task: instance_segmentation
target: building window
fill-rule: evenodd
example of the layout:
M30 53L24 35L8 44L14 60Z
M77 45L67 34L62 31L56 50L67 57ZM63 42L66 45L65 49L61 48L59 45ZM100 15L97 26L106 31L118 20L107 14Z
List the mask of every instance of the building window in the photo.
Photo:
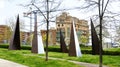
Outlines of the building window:
M78 29L75 30L78 31Z
M60 24L58 24L58 27L60 27Z
M64 24L61 25L64 26Z

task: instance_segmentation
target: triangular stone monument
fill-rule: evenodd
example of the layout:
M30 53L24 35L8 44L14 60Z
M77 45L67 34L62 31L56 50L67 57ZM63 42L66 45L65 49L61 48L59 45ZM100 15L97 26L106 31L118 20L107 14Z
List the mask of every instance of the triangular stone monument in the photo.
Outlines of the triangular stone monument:
M68 52L67 47L65 43L63 35L61 31L61 28L60 30L60 47L62 52L67 53Z
M41 34L36 35L38 36L38 54L44 54L45 53L44 48L44 47Z
M20 44L20 34L19 21L19 14L17 17L16 25L14 29L12 37L10 41L9 50L20 50L21 49Z
M99 54L99 39L96 32L95 28L93 24L92 19L90 19L91 21L91 32L92 44L92 54L94 55Z
M70 39L69 52L69 56L72 56L81 57L82 55L80 48L78 39L75 27L74 20L73 23L71 25L71 32Z

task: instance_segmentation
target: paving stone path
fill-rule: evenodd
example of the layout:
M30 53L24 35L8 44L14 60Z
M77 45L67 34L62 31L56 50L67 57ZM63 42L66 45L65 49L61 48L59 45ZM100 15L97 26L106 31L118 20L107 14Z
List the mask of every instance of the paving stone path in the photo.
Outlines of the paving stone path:
M27 67L29 66L25 66L14 62L3 59L0 59L0 67Z
M0 67L27 67L29 66L25 66L14 62L2 59L0 59ZM56 60L66 60L66 61L74 63L85 67L99 67L99 65L95 64L88 63L75 61L71 60L69 60L58 58L49 57L49 59ZM46 58L43 56L38 56L41 58ZM109 67L107 66L102 66L105 67Z
M71 62L85 67L99 67L99 65L98 64L94 64L82 62L75 61L71 60L67 60L69 62ZM57 58L49 57L48 56L49 59L56 60L66 60L66 59ZM44 58L46 57L40 56L38 57ZM109 67L107 66L102 66L105 67Z

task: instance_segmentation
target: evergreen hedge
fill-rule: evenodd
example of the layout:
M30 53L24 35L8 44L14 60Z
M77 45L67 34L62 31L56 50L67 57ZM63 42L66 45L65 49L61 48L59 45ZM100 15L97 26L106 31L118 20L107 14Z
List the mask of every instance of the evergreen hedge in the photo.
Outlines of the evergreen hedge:
M120 50L116 51L112 50L114 51L110 50L111 51L108 50L104 50L103 53L103 55L120 55ZM86 48L82 47L81 46L81 50L83 54L92 54L92 50L90 48L88 49L85 47ZM56 47L58 48L54 47L50 47L49 46L48 51L53 52L61 52L60 49L61 48ZM31 47L29 46L21 46L21 49L24 50L31 50ZM4 48L8 49L9 46L7 45L0 45L0 48Z

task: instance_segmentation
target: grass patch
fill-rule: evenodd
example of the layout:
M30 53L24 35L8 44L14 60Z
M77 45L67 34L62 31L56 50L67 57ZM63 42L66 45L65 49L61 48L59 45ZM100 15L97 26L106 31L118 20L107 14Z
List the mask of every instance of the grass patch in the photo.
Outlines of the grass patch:
M60 50L59 46L49 46L49 50L48 48L49 52L49 56L52 57L61 58L69 60L73 60L77 61L90 63L99 64L99 56L97 55L91 55L91 47L81 47L83 55L83 56L78 58L76 57L69 57L67 53L61 53ZM104 51L103 60L103 64L106 65L110 66L111 67L120 67L120 58L119 60L120 56L120 48L113 48L111 49L105 49ZM7 56L6 57L5 55L10 55L13 56L14 56L15 54L16 58L18 58L16 54L19 53L18 55L20 56L27 55L28 55L27 57L25 56L28 60L29 55L30 55L31 58L31 55L35 55L38 59L38 56L43 56L45 55L32 54L30 50L32 48L29 46L21 46L23 47L21 48L26 50L17 51L19 52L15 51L14 52L15 53L11 53L9 52L13 52L14 51L9 51L7 50L6 52L6 49L5 52L9 53L8 52L10 53L11 54L6 54L2 53L5 54L3 55L2 54L0 50L0 56L3 56L3 57L4 58L4 55L5 57L6 59L10 59L8 58L6 58ZM21 63L23 62L23 64L27 61L25 60L22 61L21 59L18 59L20 61L21 60L20 64ZM44 61L44 59L39 58L39 60L43 60L41 63L45 62ZM53 60L50 60L48 64L48 66L50 62L51 64ZM6 46L7 45L4 46L5 48L8 47L8 45ZM32 60L29 60L26 62L30 61ZM36 58L32 59L33 60ZM63 60L62 62L64 63ZM35 62L38 63L40 62ZM47 64L46 61L45 63ZM1 44L0 46L1 48ZM3 52L4 50L2 50ZM59 61L58 63L60 63ZM32 66L32 63L31 64Z
M77 65L75 64L70 62L57 60L50 60L46 62L44 58L40 58L38 54L32 54L30 50L18 50L14 51L16 50L11 50L0 48L0 58L1 58L13 61L21 64L26 65L30 67L83 67L79 65Z
M49 52L49 56L51 57L64 58L62 59L73 60L83 62L91 63L95 64L99 64L99 56L97 55L83 54L83 56L81 57L69 57L67 53L63 53L53 52ZM120 56L115 56L107 55L103 55L103 64L111 67L120 67L120 58L119 60Z

